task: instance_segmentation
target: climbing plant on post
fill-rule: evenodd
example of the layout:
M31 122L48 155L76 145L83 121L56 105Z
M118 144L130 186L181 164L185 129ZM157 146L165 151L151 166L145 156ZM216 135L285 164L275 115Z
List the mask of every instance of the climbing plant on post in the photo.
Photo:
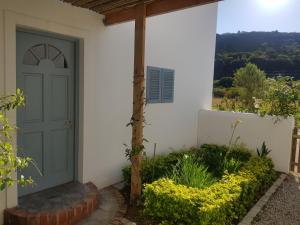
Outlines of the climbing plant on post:
M134 62L134 69L133 92L133 112L131 120L132 130L132 135L131 148L130 159L132 164L131 187L131 191L130 198L133 205L140 198L142 187L140 170L141 172L142 154L144 147L143 143L144 139L143 137L144 115L144 103L145 81L144 67L145 49L145 32L146 12L146 8L144 4L136 5L135 32L135 39Z
M18 170L25 169L32 160L29 158L18 157L15 149L13 143L13 138L12 133L16 130L10 125L6 115L7 111L15 109L20 106L24 106L24 96L19 88L16 93L17 94L0 97L0 191L1 191L17 182L21 185L29 184L33 182L31 178L26 178L23 176L21 174L17 180L14 177L14 173Z

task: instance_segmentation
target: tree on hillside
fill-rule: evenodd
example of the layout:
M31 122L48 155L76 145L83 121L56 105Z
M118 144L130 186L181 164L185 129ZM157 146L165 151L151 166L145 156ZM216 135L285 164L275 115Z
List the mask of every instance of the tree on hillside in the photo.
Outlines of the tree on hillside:
M218 80L229 75L234 73L238 68L243 67L248 63L252 63L256 65L267 73L269 77L275 77L281 75L289 74L296 80L300 80L300 33L263 32L240 32L242 33L217 35L215 65L215 79Z
M264 71L260 70L256 65L249 63L244 67L239 69L238 69L234 75L234 80L233 82L234 86L238 88L240 93L239 100L243 103L244 107L247 112L255 112L255 98L259 98L258 99L262 98L263 94L264 83L266 79L266 75Z

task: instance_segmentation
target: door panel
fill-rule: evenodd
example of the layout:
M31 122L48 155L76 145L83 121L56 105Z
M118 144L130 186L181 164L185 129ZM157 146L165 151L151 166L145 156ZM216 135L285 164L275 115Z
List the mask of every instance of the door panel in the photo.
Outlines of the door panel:
M43 175L41 176L32 164L29 168L19 172L19 175L32 176L35 182L35 186L19 187L19 195L21 196L72 181L74 177L74 96L75 88L74 83L75 43L71 41L40 35L24 32L17 32L17 87L23 90L25 95L26 103L25 107L18 109L17 114L17 126L19 127L17 140L18 140L19 155L32 157L36 165Z
M43 132L36 131L38 132L35 132L23 133L23 139L24 149L26 149L26 155L31 156L38 166L41 173L44 174L44 165L43 161L44 149L43 141L44 137L43 136ZM39 174L35 167L30 167L26 172L31 174L34 178L39 178Z
M69 150L68 141L68 129L61 129L57 130L52 130L51 133L51 145L52 143L51 150L52 148L51 155L51 166L50 170L52 173L61 172L66 170L68 166L68 148Z
M42 122L43 118L43 74L24 74L23 80L24 84L24 93L26 93L26 105L24 119L24 123L38 122Z
M52 111L52 120L62 120L66 121L68 118L68 108L69 104L68 87L68 76L56 76L52 75L51 78L51 101L53 110Z

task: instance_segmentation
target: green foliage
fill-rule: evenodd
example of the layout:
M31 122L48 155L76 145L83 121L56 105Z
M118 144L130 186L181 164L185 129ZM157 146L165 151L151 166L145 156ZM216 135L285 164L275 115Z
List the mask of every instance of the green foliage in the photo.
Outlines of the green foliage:
M272 77L282 74L291 74L296 79L300 79L300 33L263 32L239 32L241 33L217 35L215 67L215 79L220 79L234 73L239 68L245 66L248 62L253 63L266 72Z
M141 171L142 181L143 184L148 183L150 183L160 178L165 177L170 174L170 170L171 172L174 166L178 164L178 163L184 156L186 154L191 155L194 150L195 149L191 149L189 150L184 150L176 152L173 152L167 155L163 155L157 156L153 158L145 157L142 163L142 167ZM123 168L122 172L125 185L129 186L131 182L131 165L130 165Z
M264 83L266 78L266 74L255 65L250 63L248 63L245 67L238 69L234 75L234 86L239 88L240 89L240 93L239 100L243 105L243 106L247 112L255 112L255 108L254 104L255 102L255 98L261 99L263 97Z
M141 145L133 148L129 148L128 145L124 144L125 148L126 147L125 151L125 155L128 160L129 160L133 159L131 158L138 155L142 153L145 147L143 146L145 145Z
M175 183L197 188L203 188L211 185L215 180L211 174L207 171L207 167L204 166L195 161L191 156L187 155L185 155L173 168L172 172L169 178L173 180Z
M230 174L231 173L237 172L242 166L242 162L240 161L235 158L225 158L223 168L223 170Z
M10 125L8 120L6 117L6 112L14 109L21 106L24 106L24 97L22 92L18 89L14 95L5 96L0 98L0 191L4 190L5 188L13 185L17 181L21 185L25 185L33 182L31 178L26 178L21 174L19 180L14 179L14 172L18 170L19 171L27 167L31 160L32 159L28 158L18 157L16 150L13 145L13 138L12 133L15 129Z
M299 104L300 96L300 87L299 82L294 82L291 77L280 77L273 79L267 79L265 93L264 98L259 99L256 103L256 107L258 108L258 113L261 115L270 115L287 117L299 114L300 110Z
M211 145L205 144L207 145L202 145L200 149L199 149L194 153L198 160L207 167L209 172L213 174L213 176L219 178L223 175L225 171L229 172L229 173L237 171L244 163L248 161L251 156L251 154L245 147L241 146L234 146L232 147L215 145Z
M246 148L242 146L236 146L230 147L226 146L210 145L206 144L198 148L193 148L170 153L171 154L157 156L153 158L145 157L142 163L141 175L143 184L152 182L161 178L169 176L175 166L181 162L185 155L189 156L193 159L195 163L203 165L207 168L208 172L214 176L212 177L220 178L224 173L227 169L227 172L233 172L240 168L251 156L250 152ZM129 186L131 182L131 167L130 165L123 168L122 172L125 185Z
M16 94L5 96L0 97L0 110L3 116L4 116L4 113L8 111L25 105L25 99L23 95L23 92L19 89L17 89L16 92Z
M235 224L239 219L243 217L254 202L258 194L271 184L275 178L276 174L273 168L272 160L265 158L251 157L249 161L242 167L240 171L232 174L225 174L220 181L206 188L202 189L194 188L176 184L175 182L169 179L161 179L150 184L147 184L144 190L145 204L144 214L163 223L160 224L179 225L226 225Z
M221 177L223 174L223 165L226 155L229 150L229 147L225 146L211 145L204 145L196 152L196 156L199 162L200 160L207 168L208 166L208 171L213 174L214 177Z
M286 76L279 76L276 78L270 78L264 79L262 74L259 79L258 77L259 82L251 81L251 79L245 79L243 83L256 84L257 85L245 85L241 88L243 77L241 74L245 74L246 68L241 68L236 74L234 82L238 89L240 87L240 96L229 98L225 96L220 103L215 107L219 110L230 111L235 111L257 113L262 116L269 115L274 116L281 117L285 118L290 116L294 116L298 125L300 118L300 81L294 81L293 78ZM255 66L248 64L247 67L254 67L251 69L256 70ZM263 81L263 85L259 85L256 83L261 83ZM254 86L258 89L254 91ZM240 81L238 82L238 76Z
M271 151L272 150L269 150L266 146L265 141L264 141L260 149L257 148L257 155L260 157L267 157Z

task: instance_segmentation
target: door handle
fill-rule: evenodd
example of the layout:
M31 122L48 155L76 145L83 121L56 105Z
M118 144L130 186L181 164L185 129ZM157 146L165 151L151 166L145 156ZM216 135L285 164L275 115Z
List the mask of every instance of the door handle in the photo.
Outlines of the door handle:
M70 127L71 129L73 125L71 120L67 120L66 122L65 120L65 127L70 129Z

